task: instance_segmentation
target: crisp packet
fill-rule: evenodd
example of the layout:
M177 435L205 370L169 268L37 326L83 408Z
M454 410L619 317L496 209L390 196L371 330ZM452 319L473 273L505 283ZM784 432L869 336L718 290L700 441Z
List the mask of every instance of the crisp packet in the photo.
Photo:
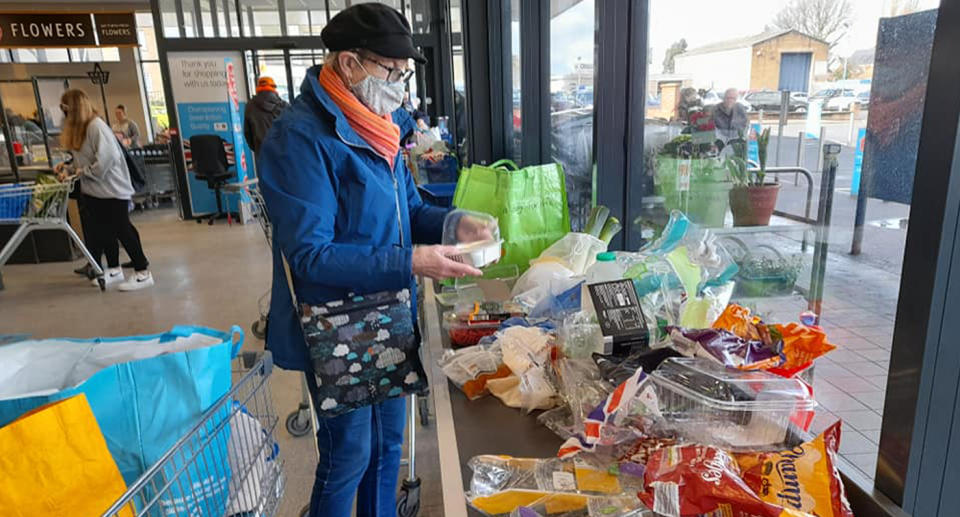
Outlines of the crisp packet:
M773 325L773 336L783 341L782 351L785 361L783 365L770 369L771 372L784 377L791 377L810 366L814 360L837 348L836 346L828 342L826 335L821 329L803 325L795 322Z
M728 367L744 370L765 370L781 366L785 363L784 357L774 349L757 340L751 340L745 339L725 329L720 328L698 329L686 329L675 327L666 327L672 341L680 349L695 349L695 355L701 356L708 355Z
M751 312L749 308L743 307L737 304L729 304L713 324L713 328L724 329L729 331L744 339L751 340L760 341L768 345L772 344L769 334L761 330L763 323L759 317L751 316Z
M715 447L696 445L688 445L663 448L653 452L647 463L644 477L645 489L638 494L644 504L663 517L692 517L707 514L734 517L813 517L809 514L769 503L760 498L741 478L737 462L727 452Z
M838 421L811 441L781 452L737 455L737 460L743 473L743 479L764 501L823 517L853 517L836 463L842 424Z

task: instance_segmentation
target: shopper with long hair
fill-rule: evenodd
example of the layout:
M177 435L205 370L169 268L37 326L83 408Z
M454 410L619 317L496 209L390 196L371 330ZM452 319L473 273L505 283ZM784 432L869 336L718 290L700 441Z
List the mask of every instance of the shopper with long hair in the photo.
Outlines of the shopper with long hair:
M61 178L71 174L79 175L84 206L88 209L90 228L84 228L91 254L96 257L106 254L107 264L104 279L107 285L119 284L118 289L122 291L138 290L154 285L154 280L147 268L148 262L144 254L139 235L129 219L128 207L134 191L120 144L110 127L99 117L88 96L82 90L72 89L62 94L60 107L65 116L60 143L72 153L73 159L70 164L58 164L56 171ZM133 263L135 273L133 277L125 281L119 260L119 246L122 242Z

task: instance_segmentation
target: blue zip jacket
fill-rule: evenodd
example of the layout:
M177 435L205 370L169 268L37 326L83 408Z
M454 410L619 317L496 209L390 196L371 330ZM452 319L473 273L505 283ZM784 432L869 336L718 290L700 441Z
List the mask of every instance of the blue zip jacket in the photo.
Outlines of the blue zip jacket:
M446 210L423 203L401 155L395 157L393 170L350 126L345 116L318 82L319 65L308 70L299 95L291 105L274 123L264 140L258 162L259 183L273 228L273 277L267 343L277 365L286 369L308 371L310 367L302 330L293 306L281 257L281 250L289 263L298 302L314 304L345 298L350 293L365 293L410 288L416 301L415 281L412 272L412 245L440 243ZM401 109L392 114L403 135L412 128L412 118Z

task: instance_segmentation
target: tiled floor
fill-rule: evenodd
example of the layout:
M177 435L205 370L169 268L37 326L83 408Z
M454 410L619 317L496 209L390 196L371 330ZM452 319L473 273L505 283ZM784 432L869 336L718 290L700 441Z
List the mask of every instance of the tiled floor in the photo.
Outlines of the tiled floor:
M817 361L814 373L814 393L819 405L811 430L818 433L839 419L843 421L840 451L842 456L855 466L867 479L872 480L875 474L893 330L900 285L899 276L861 263L842 252L829 254L826 275L822 324L830 341L839 348ZM772 302L766 306L759 303L757 308L766 311L771 321L788 321L796 318L797 303L789 302ZM785 239L774 245L781 249L791 249L796 246Z

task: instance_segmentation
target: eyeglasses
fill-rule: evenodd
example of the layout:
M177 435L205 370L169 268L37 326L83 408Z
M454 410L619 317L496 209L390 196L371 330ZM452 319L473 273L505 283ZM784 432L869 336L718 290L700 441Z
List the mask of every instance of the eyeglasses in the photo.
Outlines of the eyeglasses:
M415 71L411 69L395 68L387 66L361 52L357 51L356 53L360 58L373 63L388 72L387 81L392 82L396 82L400 81L405 82L409 81L412 77Z

